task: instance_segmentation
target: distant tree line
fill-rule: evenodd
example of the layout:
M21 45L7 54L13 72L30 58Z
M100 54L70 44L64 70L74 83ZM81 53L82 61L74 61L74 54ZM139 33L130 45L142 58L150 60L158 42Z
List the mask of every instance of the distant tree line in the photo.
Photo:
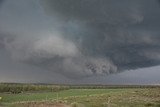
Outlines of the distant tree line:
M71 85L70 88L73 89L114 89L127 88L160 88L160 85Z
M39 91L44 92L55 92L63 90L74 89L110 89L131 88L160 88L160 85L89 85L91 84L87 85L60 85L44 84L25 84L9 83L0 83L0 93L12 93L14 94L26 92L35 92Z
M1 83L0 86L0 92L2 93L6 92L4 93L14 93L14 94L26 92L32 92L43 91L47 92L46 91L54 92L58 91L65 90L69 89L69 86L52 85L39 85L35 84L37 85L33 84L15 84L5 83Z

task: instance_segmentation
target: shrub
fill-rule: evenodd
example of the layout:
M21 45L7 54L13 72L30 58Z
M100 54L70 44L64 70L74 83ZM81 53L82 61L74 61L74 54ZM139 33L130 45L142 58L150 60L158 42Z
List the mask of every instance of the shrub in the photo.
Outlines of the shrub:
M148 103L144 105L147 107L153 107L155 105L152 103Z
M72 104L71 102L71 107L78 107L78 103L77 102L73 102Z

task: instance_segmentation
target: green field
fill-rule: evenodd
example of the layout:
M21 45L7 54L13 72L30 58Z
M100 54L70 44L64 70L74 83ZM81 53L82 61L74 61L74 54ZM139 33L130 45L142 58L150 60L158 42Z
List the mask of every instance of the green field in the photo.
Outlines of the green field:
M35 101L38 105L38 103L51 103L58 102L65 103L69 105L75 103L74 107L160 107L160 88L120 88L116 89L73 89L65 90L57 92L28 92L17 94L13 94L1 93L0 96L2 98L0 102L2 106L17 107L30 107L32 104L33 102L35 105ZM29 102L30 106L28 104Z

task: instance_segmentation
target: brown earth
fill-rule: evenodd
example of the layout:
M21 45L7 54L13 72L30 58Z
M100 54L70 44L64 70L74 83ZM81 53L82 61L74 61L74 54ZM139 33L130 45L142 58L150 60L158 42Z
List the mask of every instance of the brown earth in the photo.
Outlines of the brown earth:
M70 106L63 104L57 104L52 107L70 107Z
M23 107L21 106L26 107L71 107L71 106L61 103L55 103L57 104L49 103L28 103L26 104L18 104L18 106L16 107Z

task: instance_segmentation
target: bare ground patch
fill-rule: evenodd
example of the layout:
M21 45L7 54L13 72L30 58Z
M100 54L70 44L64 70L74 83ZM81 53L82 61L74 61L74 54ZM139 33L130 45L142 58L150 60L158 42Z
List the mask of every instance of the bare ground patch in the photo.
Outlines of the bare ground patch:
M16 104L12 107L72 107L68 105L67 104L59 103L49 103L43 102L39 103L33 102L35 103L31 102L33 103L24 103Z

